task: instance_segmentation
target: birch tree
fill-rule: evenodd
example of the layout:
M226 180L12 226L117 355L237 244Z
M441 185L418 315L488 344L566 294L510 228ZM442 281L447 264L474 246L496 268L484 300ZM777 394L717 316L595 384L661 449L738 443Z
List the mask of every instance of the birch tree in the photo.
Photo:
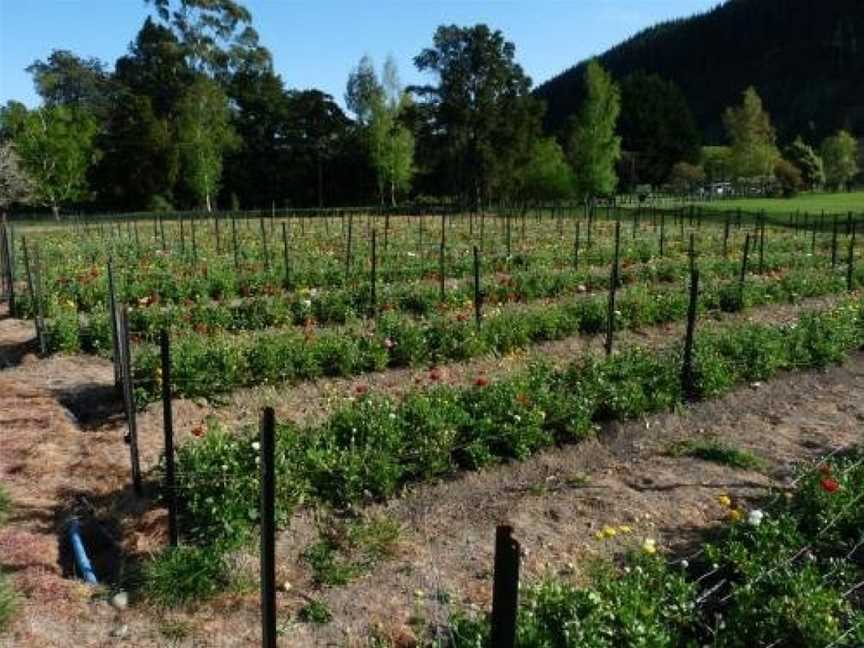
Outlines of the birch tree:
M223 165L223 155L237 146L237 137L230 122L227 98L217 84L202 76L191 85L179 102L177 122L177 136L180 144L181 176L185 185L208 212L212 211L213 201L220 188Z

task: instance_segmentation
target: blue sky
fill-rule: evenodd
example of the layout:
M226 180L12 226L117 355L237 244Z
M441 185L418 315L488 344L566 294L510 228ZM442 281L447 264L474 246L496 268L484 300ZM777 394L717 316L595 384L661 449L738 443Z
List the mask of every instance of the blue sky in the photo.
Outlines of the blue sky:
M264 45L273 53L275 67L289 88L317 87L333 95L341 103L348 72L366 52L380 65L389 53L395 56L404 83L423 81L412 65L413 56L430 44L434 29L441 23L472 24L482 21L502 31L517 47L517 58L536 85L582 59L601 52L639 30L661 20L687 15L716 6L717 0L281 0L246 0ZM0 0L0 104L14 98L32 106L39 102L25 68L37 58L46 58L53 49L68 49L82 56L95 56L111 64L126 50L151 8L142 0Z

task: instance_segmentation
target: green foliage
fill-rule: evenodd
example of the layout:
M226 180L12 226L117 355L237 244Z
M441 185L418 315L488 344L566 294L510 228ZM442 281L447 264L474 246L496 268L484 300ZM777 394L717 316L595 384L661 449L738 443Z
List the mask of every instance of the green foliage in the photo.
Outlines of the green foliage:
M383 85L377 85L370 98L368 133L371 161L378 177L380 199L383 204L385 194L389 195L390 205L395 206L398 193L405 192L409 189L414 172L414 135L401 121L404 112L410 108L410 96L404 92L399 82L395 61L388 57L383 70ZM364 112L367 108L358 106L358 110ZM362 69L356 74L363 74Z
M474 469L495 461L524 458L558 441L575 441L591 433L594 423L604 420L630 418L670 408L682 402L679 347L657 351L634 349L605 358L587 357L560 371L539 366L504 380L491 381L479 376L474 386L458 389L442 386L409 394L402 403L366 394L335 411L326 421L302 431L280 426L276 449L278 513L281 521L296 503L310 497L342 507L353 502L391 497L406 482L449 474L460 468ZM803 316L797 324L778 327L750 324L719 332L699 334L696 357L696 394L717 395L744 381L764 380L784 368L821 366L840 361L847 351L864 343L861 304L849 300L833 310ZM178 450L178 472L183 490L190 495L183 500L184 528L199 538L242 537L256 519L256 456L247 435L230 435L215 429ZM702 444L687 449L705 458L751 465L746 455L718 445ZM345 564L331 560L339 546L351 546L350 535L347 545L332 542L317 548L312 557L323 571L337 571Z
M822 160L812 147L805 143L799 135L785 150L785 157L800 170L803 183L812 190L822 186L825 182L825 174Z
M531 81L515 61L515 46L506 40L501 31L492 31L485 23L469 27L443 25L438 27L433 38L433 46L422 51L413 59L420 72L431 72L438 77L438 86L421 88L420 93L434 120L434 130L444 135L436 139L435 147L448 189L470 204L490 199L493 189L500 195L509 195L518 169L527 157L534 138L539 135L542 106L529 93Z
M229 581L228 566L223 549L216 546L201 547L193 546L180 546L173 548L167 548L155 558L145 564L142 574L142 590L148 598L158 605L172 607L205 600L220 591Z
M301 621L321 625L328 623L332 620L332 614L324 601L318 600L311 600L298 611L298 616Z
M399 524L385 517L374 517L369 519L345 521L333 519L326 521L320 528L320 540L304 550L303 557L312 570L315 582L322 585L337 586L346 584L392 554L400 532Z
M622 138L622 148L626 151L635 153L635 178L628 178L632 184L647 184L658 186L666 182L677 163L687 163L694 166L699 161L701 136L696 126L693 115L681 90L675 83L645 72L635 72L624 79L621 84L621 112L618 131Z
M236 135L230 123L227 98L217 84L207 79L199 78L185 92L178 103L177 133L180 147L181 171L185 183L201 205L205 206L208 212L213 208L211 199L219 193L223 164L223 155L238 145Z
M7 491L0 485L0 525L4 524L10 513L12 508L12 501Z
M586 197L611 194L615 191L618 181L614 166L621 154L621 138L615 134L620 108L620 89L609 74L595 60L588 63L585 73L586 99L578 114L573 118L568 143L568 157L573 168L579 194Z
M669 181L680 193L692 191L704 182L706 175L702 167L681 161L674 164L669 175Z
M733 467L749 470L759 470L765 467L765 462L749 451L737 448L720 439L711 437L707 438L688 439L675 444L670 448L669 453L673 456L686 456Z
M530 154L530 160L524 167L520 181L522 185L521 192L524 198L539 200L559 200L569 197L574 189L574 176L562 149L554 138L542 138L535 142Z
M775 144L776 136L768 114L763 108L762 101L753 87L749 87L743 94L741 106L727 108L724 114L724 121L731 144L730 150L732 171L740 178L765 178L771 176L777 160L780 156Z
M5 574L0 570L0 631L5 630L9 625L19 605L19 598L11 586Z
M691 565L681 561L670 562L656 554L653 544L641 554L631 553L618 564L601 563L589 571L589 581L578 586L559 578L547 578L521 590L516 646L523 648L550 646L713 646L732 648L759 645L855 647L861 642L864 619L850 594L859 586L863 568L853 556L860 543L860 530L864 517L857 502L864 492L864 470L859 449L847 458L835 459L803 474L798 490L788 498L774 497L763 508L749 512L734 509L741 519L719 530ZM451 615L449 647L489 647L489 621L457 612ZM434 639L422 645L441 646Z
M827 184L835 189L845 188L858 172L858 143L854 136L845 130L840 130L836 134L825 139L819 149L823 160L826 180Z
M33 199L39 204L49 206L56 211L65 204L86 199L89 195L86 173L96 158L94 140L99 126L92 115L80 109L57 105L28 111L22 107L18 109L8 106L0 112L0 128L10 133L16 150L33 185Z

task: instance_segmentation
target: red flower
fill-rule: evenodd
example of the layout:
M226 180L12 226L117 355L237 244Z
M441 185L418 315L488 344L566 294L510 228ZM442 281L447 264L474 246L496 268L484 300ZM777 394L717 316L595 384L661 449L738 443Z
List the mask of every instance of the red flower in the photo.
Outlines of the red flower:
M489 381L486 377L482 376L478 376L480 377L477 377L474 383L476 387L484 387L488 385Z
M433 367L429 372L429 379L432 381L439 381L442 376L441 371L437 367Z
M192 435L198 438L202 437L203 436L205 432L203 426L199 425L198 425L191 430Z
M356 385L354 390L356 394L361 396L366 394L368 391L368 386L364 384L359 384L357 385Z
M829 493L834 493L840 489L840 484L834 479L829 477L825 477L820 482L822 489Z

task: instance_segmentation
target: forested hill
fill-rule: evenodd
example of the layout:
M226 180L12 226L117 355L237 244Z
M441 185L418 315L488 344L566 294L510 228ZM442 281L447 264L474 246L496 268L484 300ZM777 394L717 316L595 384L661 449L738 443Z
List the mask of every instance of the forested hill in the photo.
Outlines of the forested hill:
M721 116L725 107L740 101L741 92L752 84L764 101L783 142L799 134L814 142L841 126L864 135L864 0L729 0L706 13L661 24L645 30L601 55L598 60L619 80L636 71L655 73L680 85L707 142L718 142L723 136ZM546 127L553 132L561 128L582 101L584 61L538 87L535 93L547 101Z

